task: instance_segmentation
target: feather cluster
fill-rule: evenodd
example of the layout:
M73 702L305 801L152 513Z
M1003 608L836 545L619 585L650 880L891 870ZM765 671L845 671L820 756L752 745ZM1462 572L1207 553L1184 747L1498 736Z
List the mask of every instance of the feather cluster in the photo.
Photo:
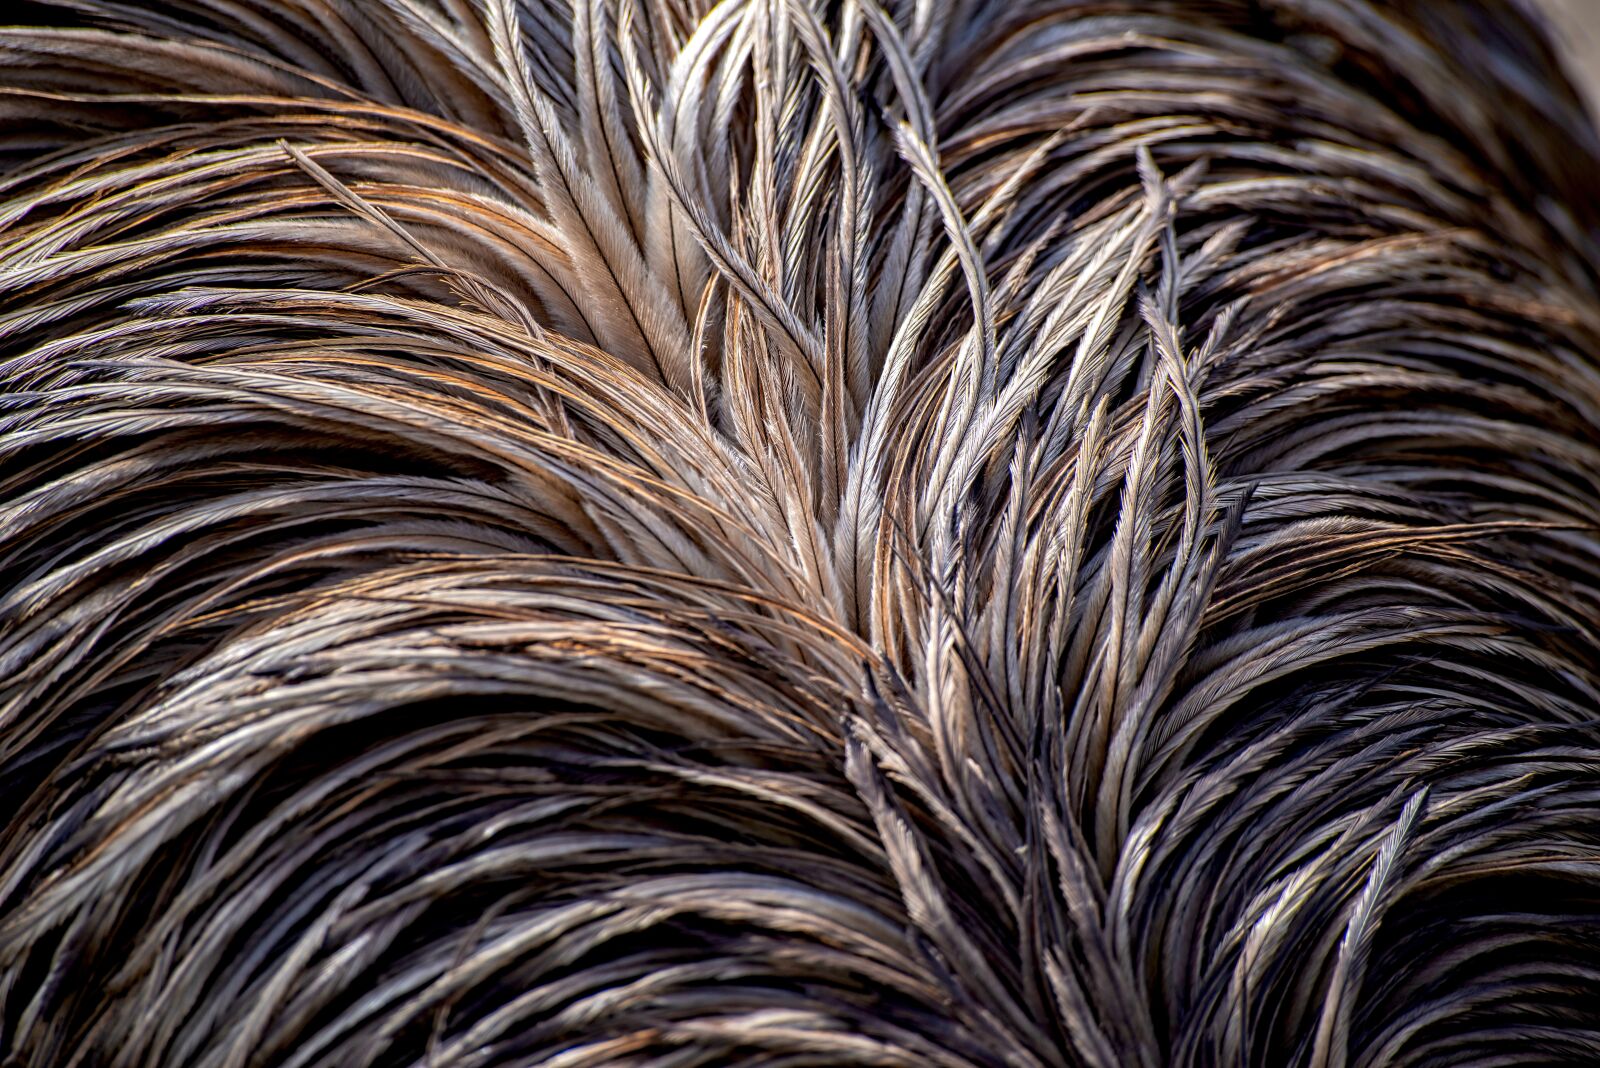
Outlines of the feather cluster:
M33 1066L1090 1066L1094 1068L1600 1064L1600 144L1537 22L1514 0L376 0L57 0L7 5L0 37L0 1063Z

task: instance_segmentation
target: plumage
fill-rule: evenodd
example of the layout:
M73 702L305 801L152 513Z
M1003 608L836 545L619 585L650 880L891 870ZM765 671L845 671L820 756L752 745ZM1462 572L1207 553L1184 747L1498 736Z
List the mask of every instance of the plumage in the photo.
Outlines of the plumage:
M0 63L0 1062L34 1066L462 1065L1421 1066L1600 1062L1600 538L1600 142L1537 12L1514 0L719 0L49 0L7 8Z

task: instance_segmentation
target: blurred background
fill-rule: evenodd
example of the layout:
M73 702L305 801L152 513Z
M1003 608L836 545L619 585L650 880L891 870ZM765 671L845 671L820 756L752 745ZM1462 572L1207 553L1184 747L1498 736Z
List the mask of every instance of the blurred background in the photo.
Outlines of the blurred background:
M1538 0L1556 26L1558 43L1565 49L1569 76L1586 97L1591 115L1600 117L1600 0Z

